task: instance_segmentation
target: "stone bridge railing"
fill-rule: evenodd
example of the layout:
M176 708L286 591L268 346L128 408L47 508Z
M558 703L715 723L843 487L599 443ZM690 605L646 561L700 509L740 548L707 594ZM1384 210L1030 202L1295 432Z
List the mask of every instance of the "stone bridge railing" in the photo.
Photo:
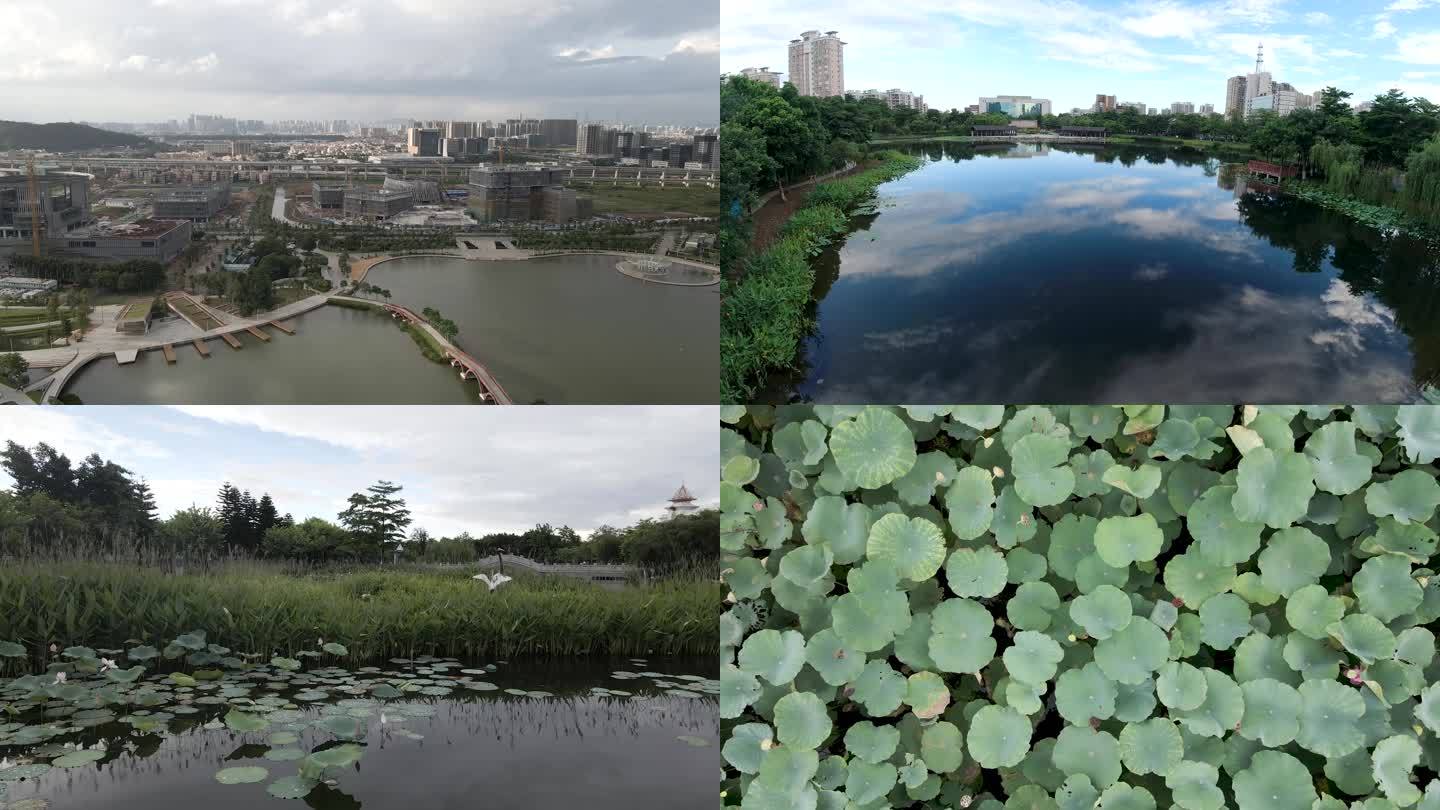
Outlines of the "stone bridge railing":
M497 570L502 567L507 571L520 570L542 575L570 577L608 586L618 587L642 575L640 570L632 566L620 564L556 564L542 563L519 555L506 554L481 559L477 563L445 564L438 567L453 568L477 568L482 571Z

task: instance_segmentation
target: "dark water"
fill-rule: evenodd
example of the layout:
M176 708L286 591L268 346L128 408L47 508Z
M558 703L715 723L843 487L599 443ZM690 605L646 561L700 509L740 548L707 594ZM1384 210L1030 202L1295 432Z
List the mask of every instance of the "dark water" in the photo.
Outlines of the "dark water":
M1027 401L1200 402L1414 401L1420 385L1440 381L1440 256L1421 241L1379 231L1309 203L1247 187L1235 168L1191 150L1068 146L1064 149L1021 145L992 148L931 144L913 149L928 160L924 167L880 188L880 211L855 219L856 230L841 246L827 252L816 271L817 325L798 373L772 379L765 398L849 402Z
M412 257L380 264L370 272L366 280L392 292L394 301L419 311L432 306L459 326L458 344L486 364L516 402L698 404L718 402L719 300L716 287L680 287L645 283L615 271L619 256L571 255L511 262L476 262L439 257Z
M426 360L414 342L385 315L330 305L287 321L297 333L292 336L267 328L273 339L265 344L243 332L237 337L245 346L237 352L220 340L209 340L210 358L202 358L189 343L176 344L177 364L167 365L160 351L142 352L136 362L120 367L111 356L92 361L69 382L65 392L77 394L85 404L340 404L363 403L394 404L450 404L479 402L475 383L462 383L452 368Z
M9 781L8 801L47 798L52 810L149 810L161 809L252 810L255 806L382 810L472 809L499 810L679 810L714 807L718 749L718 707L713 696L685 698L670 695L642 680L612 679L613 670L645 670L670 674L713 674L713 661L651 659L644 664L588 659L550 663L507 662L486 679L501 687L552 692L552 698L514 697L501 691L473 692L458 690L448 697L391 701L384 726L376 713L368 718L362 760L338 774L338 785L318 787L301 801L286 801L266 794L266 782L295 773L299 762L268 761L266 738L277 729L245 733L199 727L220 710L171 720L168 735L139 734L116 722L90 731L83 742L105 741L111 754L99 762L69 770L54 768L35 780ZM271 772L265 782L229 785L218 784L213 775L223 767L264 766ZM305 729L297 746L308 752L331 737L323 731ZM395 704L429 705L433 716L396 718ZM595 686L631 691L635 698L593 697ZM692 745L679 737L704 739L706 746ZM319 716L319 709L311 708L306 719ZM409 739L402 730L424 737Z

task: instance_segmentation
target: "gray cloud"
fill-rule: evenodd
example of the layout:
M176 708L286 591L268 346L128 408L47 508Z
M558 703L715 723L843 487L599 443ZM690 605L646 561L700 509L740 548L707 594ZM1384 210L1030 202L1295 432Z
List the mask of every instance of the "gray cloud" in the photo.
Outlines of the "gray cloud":
M569 525L584 533L604 524L619 526L662 515L667 498L683 480L703 506L718 504L717 406L534 407L503 409L440 406L407 408L358 406L342 407L197 406L171 409L146 406L103 408L103 417L29 408L0 424L0 441L49 442L76 460L96 451L149 480L164 515L192 504L211 505L222 480L256 493L270 492L281 511L333 520L350 494L383 479L402 484L416 524L438 535L523 530L541 522ZM9 482L0 470L0 488Z
M32 119L151 120L202 112L261 118L499 117L516 114L566 116L589 111L591 116L709 124L718 117L718 3L638 5L618 0L553 0L507 4L428 0L285 0L275 3L258 0L153 0L141 6L82 0L62 8L34 0L17 0L0 9L0 29L9 31L7 53L0 61L0 102L9 117Z

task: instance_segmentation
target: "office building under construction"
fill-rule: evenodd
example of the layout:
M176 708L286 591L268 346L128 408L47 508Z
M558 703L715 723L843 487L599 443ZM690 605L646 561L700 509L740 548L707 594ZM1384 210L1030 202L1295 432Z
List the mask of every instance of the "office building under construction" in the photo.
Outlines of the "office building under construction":
M543 221L557 224L592 215L592 200L578 196L563 185L566 170L545 167L525 166L494 166L472 169L469 176L470 206L473 215L482 222L512 221Z

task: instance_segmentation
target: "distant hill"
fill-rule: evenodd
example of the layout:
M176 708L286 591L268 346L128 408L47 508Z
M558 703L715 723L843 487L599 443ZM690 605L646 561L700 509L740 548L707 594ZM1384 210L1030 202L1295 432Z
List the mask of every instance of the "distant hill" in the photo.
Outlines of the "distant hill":
M114 147L141 147L153 144L149 139L139 136L109 131L77 123L58 123L38 124L0 120L0 150L17 149L39 149L51 151L72 151Z

